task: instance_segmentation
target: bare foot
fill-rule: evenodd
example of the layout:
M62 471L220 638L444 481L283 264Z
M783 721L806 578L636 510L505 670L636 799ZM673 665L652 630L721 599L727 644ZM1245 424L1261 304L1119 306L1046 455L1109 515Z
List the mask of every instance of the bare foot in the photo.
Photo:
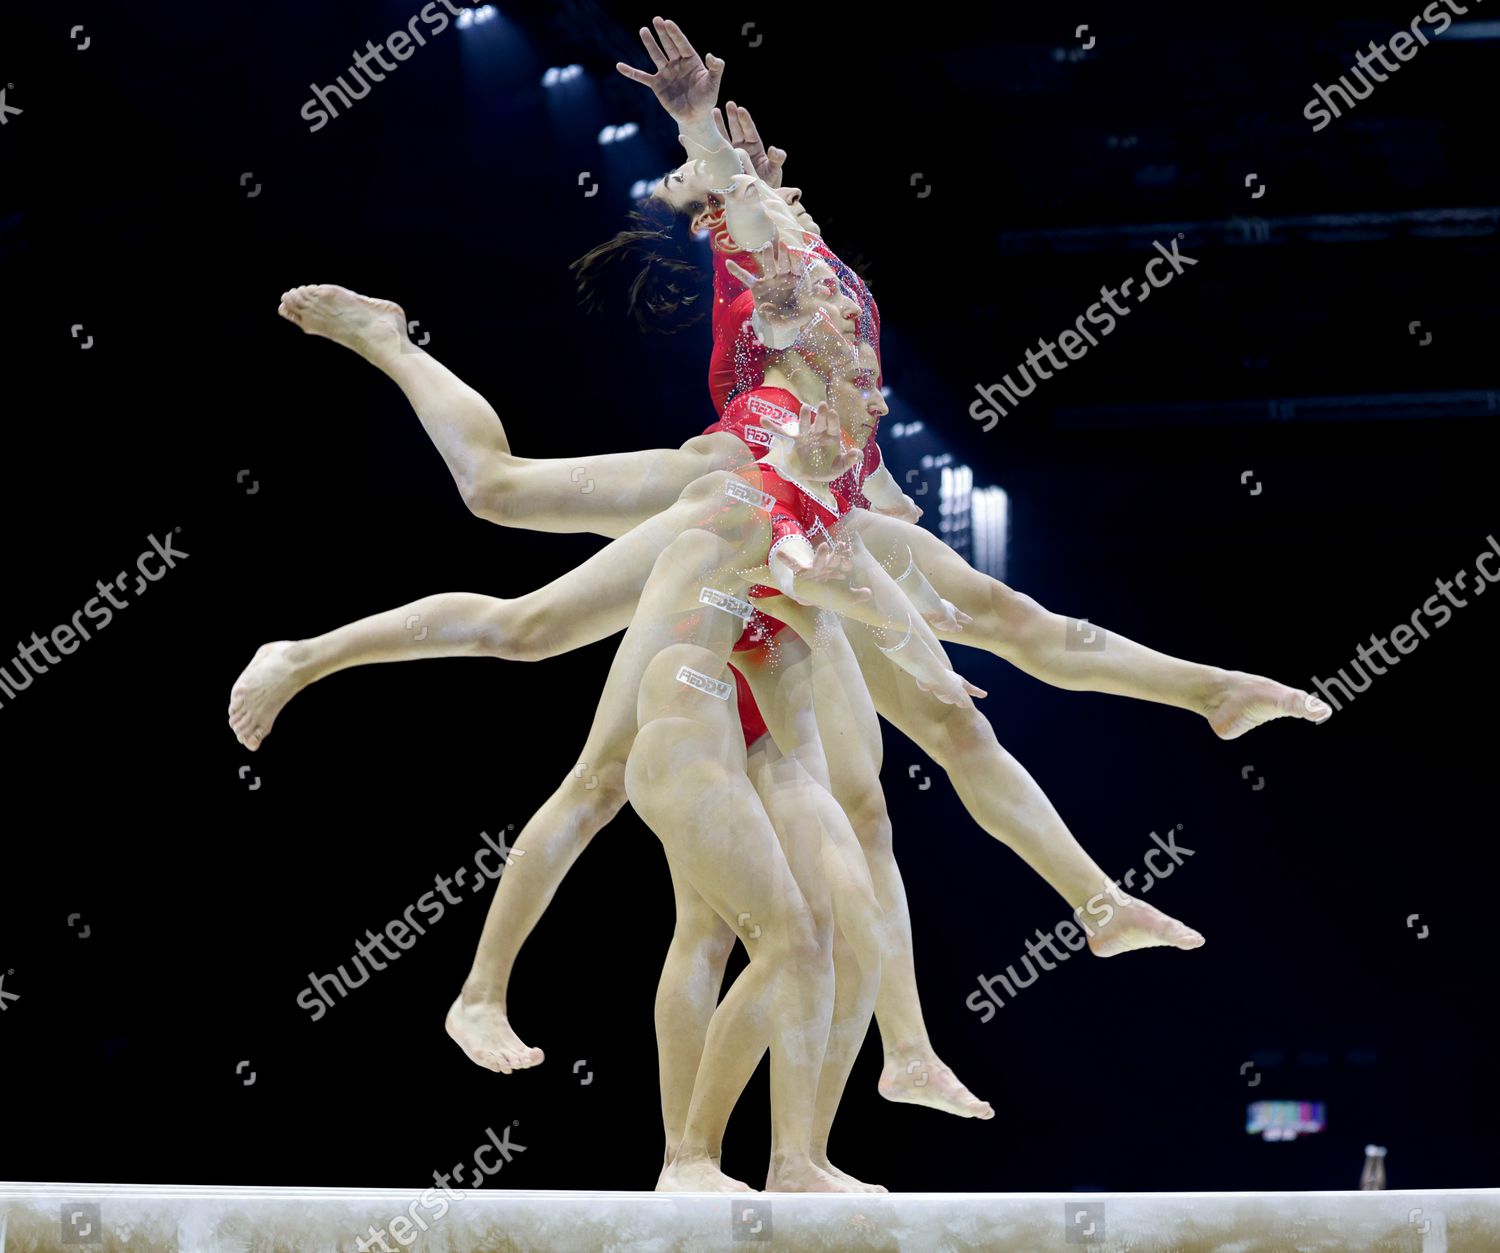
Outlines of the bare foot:
M824 1192L849 1193L870 1191L870 1187L846 1175L832 1173L820 1167L808 1158L795 1159L777 1158L773 1155L768 1171L766 1192Z
M826 1157L815 1157L814 1163L819 1169L849 1185L851 1191L875 1194L881 1194L888 1193L888 1189L881 1185L865 1183L834 1166Z
M887 1100L926 1106L961 1117L987 1120L994 1117L993 1107L976 1097L960 1082L950 1068L936 1057L929 1046L887 1055L884 1070L878 1082L878 1093Z
M748 1185L727 1175L719 1169L717 1163L706 1157L697 1157L684 1160L680 1159L666 1165L659 1177L655 1190L659 1192L735 1192L752 1193L756 1191Z
M1098 957L1108 957L1142 948L1157 947L1172 947L1185 950L1196 949L1205 943L1204 937L1195 930L1142 902L1121 892L1110 894L1113 916L1102 926L1090 924L1089 929L1095 933L1087 942L1092 952Z
M262 645L233 685L228 712L229 725L242 745L253 751L257 750L272 728L275 719L290 699L311 681L299 664L298 643L293 641L279 641Z
M1227 672L1222 689L1211 698L1204 712L1216 734L1226 740L1235 739L1264 722L1283 717L1299 718L1318 723L1331 716L1332 710L1324 701L1302 690L1289 687L1264 677L1241 672Z
M445 1023L448 1034L457 1042L469 1059L482 1067L505 1074L539 1065L544 1059L544 1051L524 1044L510 1026L503 1007L483 1002L466 1005L461 994L449 1010Z
M291 289L282 295L278 313L309 334L325 337L343 345L371 360L400 351L419 352L407 338L407 321L403 310L393 302L366 297L336 285L311 285Z

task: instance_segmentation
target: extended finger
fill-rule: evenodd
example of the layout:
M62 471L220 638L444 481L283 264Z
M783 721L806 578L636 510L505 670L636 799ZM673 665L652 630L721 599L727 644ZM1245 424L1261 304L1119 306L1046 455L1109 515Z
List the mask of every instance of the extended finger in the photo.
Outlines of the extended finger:
M616 64L617 71L633 80L649 87L653 85L656 76L622 62Z
M697 55L693 50L693 45L687 43L687 36L682 35L682 28L669 18L654 18L651 23L661 37L661 44L665 45L668 51L686 59L696 59Z
M759 276L752 273L732 259L726 259L726 270L735 278L747 287L754 286L759 280Z
M669 58L659 45L650 28L642 26L639 32L641 39L650 58L657 69L661 70L667 65Z
M737 108L733 101L728 101L725 106L730 129L729 134L733 145L739 147L745 142L743 131L738 114Z
M756 127L748 109L731 105L735 112L739 123L747 143L754 145L760 145L761 141Z

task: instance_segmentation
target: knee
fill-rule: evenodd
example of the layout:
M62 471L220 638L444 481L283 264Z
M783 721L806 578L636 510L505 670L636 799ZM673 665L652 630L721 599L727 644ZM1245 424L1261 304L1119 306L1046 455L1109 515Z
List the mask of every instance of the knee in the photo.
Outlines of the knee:
M710 926L707 922L686 923L680 917L671 944L688 958L692 968L712 977L721 977L736 941L735 933L715 915Z
M735 475L726 470L712 469L693 479L684 490L681 499L697 504L719 503L726 498L726 488L736 479Z
M956 767L970 766L1001 751L993 729L987 718L975 708L950 707L950 711L943 724L938 742L929 749L941 766L950 771Z
M530 596L500 602L487 617L476 639L476 650L484 655L510 661L532 662L546 659L556 654L553 642L557 637L555 626L531 603Z
M565 813L560 829L573 832L582 846L615 818L626 803L625 766L620 762L598 762L580 761L560 784L554 796L564 799Z
M725 563L730 553L727 543L711 530L694 527L683 531L664 548L654 563L653 570L663 566L672 570L693 569L703 576L718 571Z
M482 464L469 466L463 470L454 472L458 488L466 506L475 516L500 525L507 525L515 520L526 497L518 482L520 467L518 459L504 454L496 454L485 459Z
M799 977L810 977L832 970L833 927L821 925L813 911L804 903L789 909L775 925L778 933L769 955L774 962L796 972ZM746 926L754 926L753 922L747 921Z
M846 813L862 848L867 853L889 853L893 848L891 820L882 795L873 800L864 802L846 809Z
M685 458L689 472L698 475L709 475L721 471L732 471L750 463L754 460L754 455L743 440L727 431L712 434L694 436L680 446L679 451Z
M724 726L707 726L699 719L671 715L669 711L642 709L645 713L628 755L622 777L624 794L644 823L666 842L668 833L681 829L681 807L694 803L694 798L726 795L735 783L725 760L726 714Z
M1032 597L995 580L990 580L988 602L985 608L993 630L1004 644L1016 649L1023 649L1041 642L1041 633L1054 625L1053 617Z
M606 821L611 820L623 807L627 800L624 763L616 761L593 763L585 762L578 763L569 777L569 782L583 793L586 803Z

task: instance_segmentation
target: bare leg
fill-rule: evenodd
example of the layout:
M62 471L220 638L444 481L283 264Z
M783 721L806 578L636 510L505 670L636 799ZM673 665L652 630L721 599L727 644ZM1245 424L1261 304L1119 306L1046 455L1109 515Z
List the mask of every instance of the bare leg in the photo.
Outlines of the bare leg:
M655 1009L660 1085L666 1143L664 1166L670 1162L680 1146L707 1032L721 992L726 962L736 940L734 931L673 868L673 882L676 905L676 924L658 986Z
M1108 890L1113 907L1104 923L1095 911L1079 919L1090 933L1089 946L1097 955L1108 956L1139 947L1162 946L1190 949L1203 945L1201 934L1111 886L1107 874L1085 853L1039 786L1017 761L1000 746L987 719L974 708L945 705L920 690L879 651L869 633L855 627L847 633L879 713L910 738L946 771L968 813L987 831L1010 847L1078 912Z
M835 619L780 599L773 611L818 645L813 652L814 707L822 753L826 755L831 789L857 834L891 941L884 954L876 1008L885 1060L878 1091L887 1099L923 1105L962 1117L993 1118L994 1108L972 1094L936 1053L925 1026L916 979L910 912L892 841L892 827L879 777L884 751L876 709L848 639ZM792 733L778 728L786 713L780 691L764 692L758 654L749 654L743 667L767 721L784 741ZM873 664L896 669L872 643ZM871 638L863 626L847 624L851 634Z
M1332 713L1325 704L1306 692L1258 676L1190 662L1163 654L1091 624L1081 630L1029 597L975 570L942 541L920 527L860 509L852 515L871 550L905 566L908 549L935 590L975 619L960 632L945 632L946 640L984 648L1037 678L1061 688L1112 693L1175 706L1203 715L1221 738L1233 739L1264 721L1285 716L1320 722Z
M885 917L862 849L845 813L821 780L829 771L818 736L825 720L814 712L815 679L822 659L788 631L779 635L776 648L736 655L776 741L751 776L823 933L831 929L835 972L835 1001L829 1043L819 1083L812 1152L815 1164L857 1191L884 1191L877 1185L865 1184L832 1165L828 1155L828 1138L840 1101L871 1020L886 958L901 947L904 937ZM779 1187L774 1159L766 1187ZM879 791L878 773L861 781ZM723 1107L716 1115L727 1121L729 1110Z
M744 800L746 759L734 707L701 687L726 678L729 649L742 630L739 618L719 610L681 613L705 584L731 594L743 590L743 549L697 529L681 536L654 569L625 645L634 637L668 642L647 666L640 690L640 727L627 770L627 787L637 810L663 841L680 882L685 878L743 938L752 962L711 1019L680 1143L658 1185L665 1190L700 1187L717 1177L724 1125L771 1035L773 1147L767 1186L785 1190L853 1190L865 1186L822 1170L810 1159L813 1122L826 1087L835 1105L848 1064L826 1061L828 1023L837 1004L832 953L835 922L855 939L859 978L843 999L846 1017L857 1020L856 1048L868 1021L881 960L879 913L856 839L830 795L795 757L782 758L757 772L783 823L773 827L762 802ZM777 843L776 857L798 888L795 900L768 903L743 861L747 850L763 863L765 832ZM787 686L805 692L803 728L815 743L805 647L796 642L804 664ZM805 919L812 952L773 934ZM769 938L778 964L791 962L792 971L767 970L764 941ZM683 682L683 666L697 671L697 687ZM680 549L692 557L668 561Z
M639 610L617 650L579 763L516 837L513 859L498 883L469 975L449 1015L448 1029L472 1061L503 1073L542 1061L541 1051L523 1045L509 1025L506 997L510 975L522 944L545 911L564 876L591 839L623 806L625 766L637 730L637 701L645 665L673 638L672 622L697 608L696 589L718 576L725 545L702 532L696 530L680 536L659 555L651 570L664 572L641 596ZM732 643L732 634L723 642L726 652Z
M480 656L529 661L552 657L607 637L627 627L656 558L678 537L724 501L725 473L711 473L692 483L672 506L638 526L556 580L522 597L503 599L471 593L444 593L376 614L312 639L264 644L233 686L229 708L230 726L245 747L257 750L282 709L300 690L329 675L357 665L441 657Z
M715 648L689 643L670 643L648 664L640 690L640 725L625 777L632 805L662 841L675 873L692 886L743 939L750 960L711 1019L681 1141L657 1186L662 1191L722 1190L729 1186L716 1164L720 1147L706 1132L704 1111L736 1100L770 1038L773 1146L784 1162L792 1186L804 1190L838 1190L810 1162L811 1123L834 993L831 946L818 936L812 914L768 818L745 773L744 749L733 704L678 680L683 666L720 683L729 675L724 660L735 635L711 620L706 626Z
M549 532L590 532L616 538L671 505L687 485L705 473L742 466L752 459L744 443L733 435L696 436L679 447L575 458L531 459L514 456L499 416L485 399L408 338L405 313L392 302L370 299L331 284L296 288L283 295L280 313L308 333L341 342L399 384L448 467L472 512L502 525ZM536 420L553 422L558 415L544 412Z

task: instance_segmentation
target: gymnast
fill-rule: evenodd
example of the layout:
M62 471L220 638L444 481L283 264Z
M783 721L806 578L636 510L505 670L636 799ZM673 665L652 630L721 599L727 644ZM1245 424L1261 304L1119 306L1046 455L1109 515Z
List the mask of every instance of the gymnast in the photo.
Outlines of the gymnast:
M231 703L231 722L248 747L257 747L286 699L317 677L360 662L468 653L530 658L554 654L622 628L653 559L690 521L668 498L708 470L745 463L747 446L721 427L674 450L541 462L514 459L495 411L433 359L409 345L399 308L322 286L287 293L282 311L309 333L326 335L360 352L401 383L477 514L516 525L622 534L627 551L611 549L538 593L509 602L476 597L433 597L313 641L265 646L247 671ZM1113 635L1102 653L1065 650L1065 620L971 569L926 531L861 509L854 510L871 547L911 567L911 554L938 592L976 613L960 642L977 644L1062 687L1123 693L1195 709L1229 738L1269 716L1313 716L1306 695L1259 678L1176 661ZM1000 747L972 704L943 705L856 633L850 635L876 706L946 768L975 819L1014 848L1076 907L1098 891L1104 875L1082 852L1030 777ZM623 767L586 749L584 761L522 835L519 846L548 852L502 880L476 963L450 1024L473 1059L506 1072L542 1059L509 1029L503 992L516 951L579 850L623 803ZM889 961L881 985L880 1017L888 1060L880 1091L963 1113L988 1113L931 1054L911 982ZM907 924L893 860L888 862L889 823L883 804L866 793L844 802L869 857L882 901ZM1090 943L1102 954L1168 938L1194 942L1179 925L1137 902L1140 912ZM656 199L721 211L701 156L666 179ZM404 625L413 611L438 627L419 645ZM779 197L805 232L811 223L794 192ZM572 470L583 464L597 491L580 495ZM920 1090L909 1079L917 1061L933 1079ZM729 127L745 130L749 114L729 106ZM895 515L910 511L903 498L886 503ZM650 514L665 499L667 513Z

